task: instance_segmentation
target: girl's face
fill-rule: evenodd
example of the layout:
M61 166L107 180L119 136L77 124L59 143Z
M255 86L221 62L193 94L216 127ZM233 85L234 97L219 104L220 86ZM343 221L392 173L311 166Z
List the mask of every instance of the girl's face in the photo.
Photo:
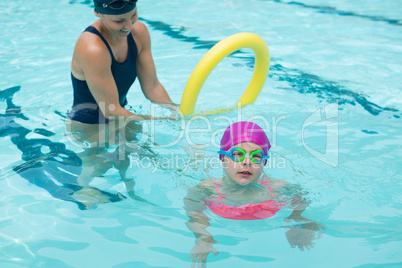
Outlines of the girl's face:
M130 33L132 28L134 24L138 19L137 8L134 8L133 10L124 14L118 15L106 15L95 12L96 16L98 16L101 20L105 28L112 33L117 35L120 36L126 36Z
M223 166L226 177L227 178L240 185L245 185L251 182L256 182L261 176L263 168L265 161L259 164L254 163L249 157L251 152L258 150L263 150L260 146L254 143L250 142L241 143L237 144L229 149L229 153L232 148L240 148L244 150L247 154L247 155L243 161L237 162L233 161L230 157L225 155L223 159Z

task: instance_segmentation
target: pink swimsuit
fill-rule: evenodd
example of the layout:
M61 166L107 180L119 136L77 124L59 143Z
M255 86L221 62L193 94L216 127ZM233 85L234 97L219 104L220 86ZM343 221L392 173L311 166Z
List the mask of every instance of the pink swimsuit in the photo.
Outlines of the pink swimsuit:
M276 212L278 212L284 204L274 200L267 200L263 202L255 204L249 204L238 207L230 206L223 204L221 200L226 198L219 191L220 185L214 180L216 187L216 191L219 195L217 198L218 202L211 200L204 200L203 202L210 208L212 212L219 216L227 219L240 220L251 220L266 219L274 216ZM272 195L274 195L267 181L263 182L261 178L261 184L265 184L268 188Z

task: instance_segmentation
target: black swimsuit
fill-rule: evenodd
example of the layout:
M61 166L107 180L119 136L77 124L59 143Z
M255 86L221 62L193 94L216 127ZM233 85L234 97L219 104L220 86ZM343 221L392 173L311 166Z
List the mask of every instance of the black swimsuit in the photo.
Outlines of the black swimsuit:
M111 70L118 90L119 98L119 103L123 108L127 103L126 97L130 88L134 82L137 76L136 70L137 48L131 33L127 36L128 48L128 55L125 61L121 63L117 62L109 45L102 35L99 32L96 28L89 26L84 30L99 36L106 45L110 53L112 59ZM101 112L98 105L89 89L89 88L85 80L78 80L71 72L71 76L74 93L74 98L72 110L68 115L70 119L84 123L91 124L107 123L108 121Z

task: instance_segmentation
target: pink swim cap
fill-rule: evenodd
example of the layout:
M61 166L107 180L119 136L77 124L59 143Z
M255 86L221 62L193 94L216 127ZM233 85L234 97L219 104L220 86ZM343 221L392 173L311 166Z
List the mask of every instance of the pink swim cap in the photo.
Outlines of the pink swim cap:
M224 133L220 145L222 150L227 151L233 146L240 143L245 142L251 142L255 143L260 146L263 150L263 151L266 156L271 146L268 138L264 130L259 126L255 123L246 121L241 121L243 122L238 122L234 123L227 128ZM221 154L219 159L223 159L223 155Z

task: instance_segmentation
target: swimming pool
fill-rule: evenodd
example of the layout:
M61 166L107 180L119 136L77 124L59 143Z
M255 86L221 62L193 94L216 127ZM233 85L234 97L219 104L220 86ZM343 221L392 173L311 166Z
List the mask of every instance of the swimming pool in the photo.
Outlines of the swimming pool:
M174 0L169 2L139 1L139 17L150 29L158 75L174 102L178 103L190 73L201 58L215 43L232 34L240 32L253 32L262 37L270 47L271 67L266 84L254 105L223 115L233 120L253 118L266 128L273 144L271 161L265 171L273 177L301 184L313 202L303 215L327 226L312 251L302 251L290 247L287 241L284 219L291 211L282 211L273 219L249 222L242 222L220 219L210 213L211 225L208 229L217 241L216 248L220 253L208 256L208 267L397 267L402 265L401 205L402 107L401 89L402 55L402 4L395 1L262 1L216 1L208 0L193 2ZM160 155L158 166L139 152L131 154L129 176L136 180L136 193L156 205L128 199L99 205L94 209L83 209L67 198L74 187L60 187L80 172L79 148L65 137L64 115L73 103L69 72L72 51L76 39L83 29L94 20L89 1L0 1L2 27L0 31L0 142L1 146L0 161L1 178L0 267L190 267L188 256L194 242L193 234L184 226L187 219L182 207L186 189L205 177L204 167L218 176L220 171L212 168L216 154L209 136L228 125L221 115L210 116L211 131L192 133L176 142L183 129L198 128L206 129L206 121L194 120L182 127L181 122L155 122L156 132L150 131L156 143L167 146L153 149ZM197 111L232 105L247 86L253 69L253 53L246 50L225 59L208 78L197 103ZM125 193L117 172L112 169L102 177L96 178L94 184L112 195L118 192ZM137 83L130 92L129 101L134 110L145 114L154 108L144 99ZM197 150L203 158L189 159L183 148L190 148L188 141L211 146Z

